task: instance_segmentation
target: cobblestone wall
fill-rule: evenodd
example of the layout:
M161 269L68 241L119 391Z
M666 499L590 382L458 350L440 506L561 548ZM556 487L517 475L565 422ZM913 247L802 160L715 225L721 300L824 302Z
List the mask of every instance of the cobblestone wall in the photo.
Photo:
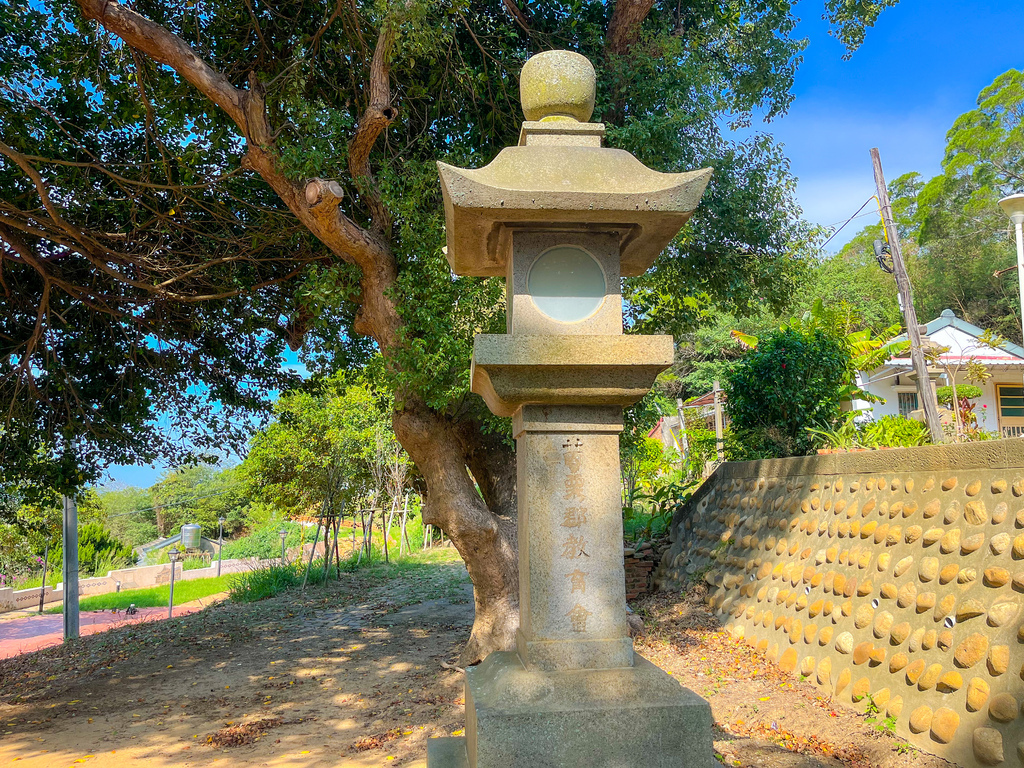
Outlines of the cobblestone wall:
M1024 766L1024 629L1021 612L1024 584L1024 439L983 443L730 464L720 467L672 523L673 544L662 559L655 580L662 589L680 589L689 578L703 578L710 586L708 601L728 630L794 674L802 675L844 704L862 708L873 701L909 741L964 766Z

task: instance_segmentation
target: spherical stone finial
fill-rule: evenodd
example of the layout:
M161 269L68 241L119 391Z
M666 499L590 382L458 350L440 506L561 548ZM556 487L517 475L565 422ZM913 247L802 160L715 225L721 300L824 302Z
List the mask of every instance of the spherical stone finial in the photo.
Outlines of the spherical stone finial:
M520 81L521 99L524 115L528 121L572 120L582 122L588 122L594 110L596 90L596 74L592 64L584 55L564 50L552 50L535 55L528 60L522 69Z

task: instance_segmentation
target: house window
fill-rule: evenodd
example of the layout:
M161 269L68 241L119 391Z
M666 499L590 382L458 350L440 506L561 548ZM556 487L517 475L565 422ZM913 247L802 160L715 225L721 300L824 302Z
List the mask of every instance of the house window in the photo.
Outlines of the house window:
M1018 386L1009 386L1001 385L997 388L998 393L999 411L1000 418L1015 417L1024 417L1024 387Z
M916 392L897 392L899 414L904 417L908 417L911 412L918 409L918 396Z

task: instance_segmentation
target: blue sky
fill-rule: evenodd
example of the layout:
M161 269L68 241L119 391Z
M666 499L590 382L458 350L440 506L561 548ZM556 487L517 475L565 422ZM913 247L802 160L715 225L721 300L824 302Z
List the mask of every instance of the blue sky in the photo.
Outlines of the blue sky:
M822 0L804 0L795 6L802 20L797 34L811 39L796 79L794 103L786 116L761 127L783 143L799 181L798 198L808 220L825 225L843 223L875 191L869 149L879 147L887 181L912 170L929 177L940 173L946 134L957 117L975 107L978 93L1007 69L1024 67L1024 26L1019 4L977 0L902 0L896 7L885 10L863 44L850 61L842 61L843 47L827 35L827 23L820 19ZM872 218L859 218L828 245L834 252Z
M802 19L797 34L810 40L795 81L795 100L787 116L757 127L781 140L799 181L798 198L809 221L825 225L843 223L875 192L869 150L878 146L888 180L914 170L928 177L939 173L948 129L959 115L974 108L978 93L1007 69L1024 67L1024 25L1018 4L976 0L902 0L898 6L885 11L851 60L843 61L844 48L827 34L827 24L820 18L823 0L803 0L795 6ZM166 467L112 467L109 476L115 484L147 486L158 480ZM874 216L868 208L866 216L856 219L829 244L829 251L837 250Z

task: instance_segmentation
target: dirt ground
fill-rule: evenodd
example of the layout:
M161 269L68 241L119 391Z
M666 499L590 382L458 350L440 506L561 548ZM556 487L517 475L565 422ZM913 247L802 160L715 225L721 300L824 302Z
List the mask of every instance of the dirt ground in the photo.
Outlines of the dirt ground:
M471 592L465 570L452 550L432 555L439 562L403 569L398 577L383 579L380 572L342 575L342 581L247 606L223 603L200 613L155 624L124 627L59 647L0 661L0 764L31 768L144 765L149 766L424 766L427 737L461 734L465 720L461 672L450 667L473 622ZM937 768L951 764L913 750L852 712L835 708L814 688L782 673L745 646L729 639L695 596L652 596L633 606L647 620L648 634L636 644L639 651L711 702L716 722L715 749L724 765L775 768L817 768L821 766Z

